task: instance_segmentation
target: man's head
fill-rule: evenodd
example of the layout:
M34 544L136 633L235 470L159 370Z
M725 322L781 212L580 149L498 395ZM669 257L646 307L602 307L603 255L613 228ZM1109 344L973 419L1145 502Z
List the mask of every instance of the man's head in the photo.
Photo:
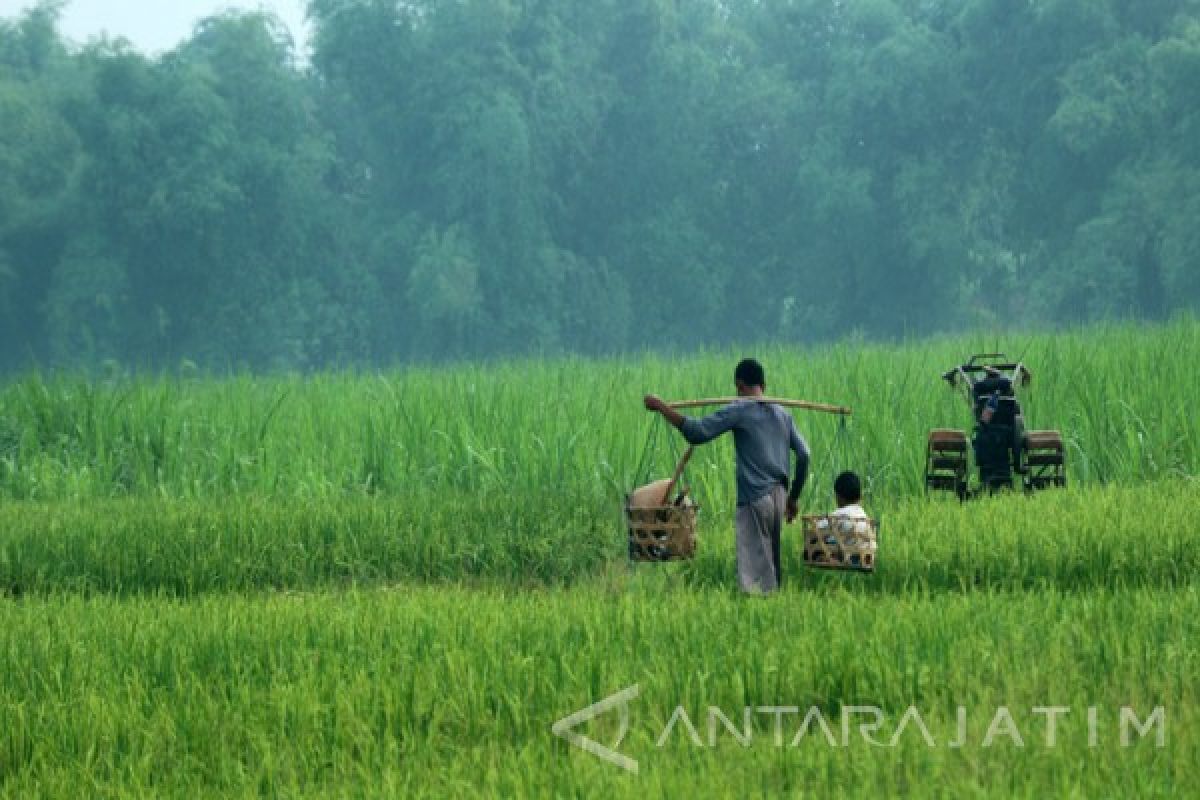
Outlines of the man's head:
M838 475L834 482L834 490L837 503L839 507L860 503L862 497L861 482L859 476L851 471L845 471Z
M738 363L735 369L734 378L739 395L749 393L756 389L765 391L765 374L762 365L756 360L752 358L745 358Z

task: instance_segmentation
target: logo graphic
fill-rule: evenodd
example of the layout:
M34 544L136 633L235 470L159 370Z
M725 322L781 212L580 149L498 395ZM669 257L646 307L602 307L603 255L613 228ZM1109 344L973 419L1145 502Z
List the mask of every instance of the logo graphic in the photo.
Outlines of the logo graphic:
M909 706L893 725L884 709L877 706L841 706L840 715L829 720L820 706L811 706L800 720L803 709L794 705L744 706L741 714L727 713L717 706L707 705L707 743L683 705L677 705L654 746L661 750L673 738L715 754L727 737L741 748L748 748L765 733L754 721L765 715L771 722L767 746L797 748L809 741L824 741L829 747L857 747L859 738L869 747L895 748L904 736L920 738L928 748L993 747L1006 740L1012 747L1025 749L1030 720L1042 718L1045 748L1057 748L1059 728L1071 724L1073 707L1065 705L1033 706L1026 715L1019 709L1016 717L1007 706L998 706L977 720L990 721L981 741L969 738L982 730L979 724L968 726L969 709L958 705L953 720L941 720L931 728L926 722L938 717L925 715L915 706ZM630 702L639 696L640 684L634 684L553 723L551 733L608 763L638 775L639 762L617 751L630 729ZM1110 720L1110 742L1118 731L1121 748L1133 747L1152 736L1155 748L1166 748L1166 707L1157 705L1144 720L1131 705L1119 707L1119 724ZM619 712L619 728L612 744L607 746L582 733L582 726L615 709ZM1099 747L1101 707L1086 707L1086 748ZM800 721L784 735L784 717L791 717ZM1076 746L1082 747L1082 722L1076 724ZM839 717L841 736L835 736ZM858 737L851 735L856 727Z
M639 762L616 751L629 730L630 722L629 702L639 695L640 685L635 684L555 722L551 729L554 734L565 739L571 744L584 750L607 762L637 774ZM620 717L620 726L616 739L610 748L578 732L576 728L615 708L619 709Z

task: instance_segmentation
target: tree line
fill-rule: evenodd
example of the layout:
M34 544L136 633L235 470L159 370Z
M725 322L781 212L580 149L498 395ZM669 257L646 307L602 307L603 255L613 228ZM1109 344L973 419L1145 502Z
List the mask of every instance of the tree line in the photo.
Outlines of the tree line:
M1158 319L1200 304L1200 5L1192 0L311 0L312 52L302 59L283 24L267 13L228 12L206 19L174 50L149 58L118 38L69 43L57 28L63 3L55 0L0 22L0 370L42 364L173 366L185 360L213 368L283 369L567 352L608 353L648 347L695 347L730 341L820 341L854 334L882 337L984 326L1055 325L1119 316Z

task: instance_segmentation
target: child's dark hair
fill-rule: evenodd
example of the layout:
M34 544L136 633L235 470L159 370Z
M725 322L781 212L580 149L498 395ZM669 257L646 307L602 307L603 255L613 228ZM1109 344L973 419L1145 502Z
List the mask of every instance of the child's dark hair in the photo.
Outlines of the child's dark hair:
M858 475L851 471L844 471L837 476L834 482L833 488L838 497L848 503L856 503L860 502L862 495L861 481Z

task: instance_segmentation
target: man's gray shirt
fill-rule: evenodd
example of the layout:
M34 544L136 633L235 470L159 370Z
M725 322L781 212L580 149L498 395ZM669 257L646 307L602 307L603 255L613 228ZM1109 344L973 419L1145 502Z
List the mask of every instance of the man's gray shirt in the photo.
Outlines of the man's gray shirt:
M686 418L680 430L691 445L703 444L730 430L734 433L736 456L737 505L744 506L758 500L777 485L788 486L789 451L795 452L797 459L793 495L802 488L806 478L809 459L808 445L797 430L793 418L781 406L749 399L735 401L703 419Z

